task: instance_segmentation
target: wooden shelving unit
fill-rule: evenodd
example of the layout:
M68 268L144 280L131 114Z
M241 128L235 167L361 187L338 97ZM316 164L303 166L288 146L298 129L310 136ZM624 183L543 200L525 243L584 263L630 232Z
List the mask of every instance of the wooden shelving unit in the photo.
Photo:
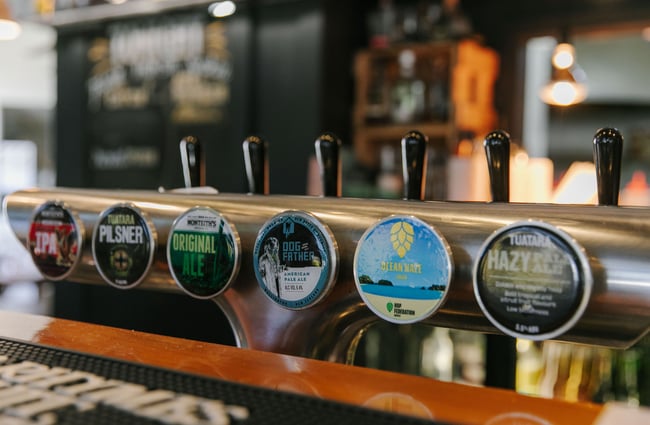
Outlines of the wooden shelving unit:
M367 49L357 53L355 60L355 101L353 117L355 154L360 163L369 166L377 166L379 159L379 150L382 145L388 143L398 143L405 133L414 129L421 131L431 139L443 140L451 152L454 148L460 131L469 131L479 134L489 131L496 123L496 112L493 105L493 86L498 73L498 56L494 51L481 45L473 40L400 44L386 48ZM446 105L442 105L446 113L445 119L435 118L429 115L414 122L396 123L388 116L378 121L370 113L369 97L379 71L384 73L383 77L388 91L396 77L397 61L401 52L408 49L415 54L418 78L422 79L428 87L436 81L437 76L432 72L434 61L441 60L446 66L442 73L448 94Z

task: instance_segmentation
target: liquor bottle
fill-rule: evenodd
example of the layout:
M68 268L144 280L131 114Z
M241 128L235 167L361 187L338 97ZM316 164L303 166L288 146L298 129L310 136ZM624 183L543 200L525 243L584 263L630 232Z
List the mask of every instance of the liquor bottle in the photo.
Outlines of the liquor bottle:
M372 65L367 97L367 103L365 115L367 123L383 123L389 120L389 116L390 102L387 64L383 61L375 61Z
M430 377L445 381L452 381L454 377L454 344L450 335L450 331L448 328L436 327L431 330L429 335L424 338L421 343L421 347L422 353L421 374Z
M370 32L369 37L369 46L375 48L384 48L396 41L396 23L397 15L392 0L380 0L376 9L369 14L368 21L368 27Z
M426 89L424 81L416 76L416 55L412 50L406 49L401 51L398 57L399 71L399 76L392 87L391 94L391 117L394 122L403 124L416 122L422 120L424 116L426 107Z
M447 200L448 196L448 172L449 152L445 139L432 139L430 146L428 149L427 180L425 200Z
M378 197L381 198L395 199L399 198L402 192L403 180L397 169L396 149L391 145L383 145L380 151L380 171L377 177L376 186L377 184Z
M434 38L439 39L459 39L468 36L472 33L472 26L470 21L459 6L459 0L443 0L441 16L434 28Z
M428 113L432 121L437 122L444 122L448 120L449 114L449 63L448 58L444 55L440 54L433 57L431 65L431 78L428 89Z

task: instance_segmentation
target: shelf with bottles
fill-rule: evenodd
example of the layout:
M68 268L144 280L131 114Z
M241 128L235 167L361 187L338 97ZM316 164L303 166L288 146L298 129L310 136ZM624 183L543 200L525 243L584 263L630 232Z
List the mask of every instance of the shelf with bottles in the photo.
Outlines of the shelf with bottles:
M358 52L355 59L355 101L353 117L355 154L360 162L368 166L377 166L379 162L379 152L382 144L400 140L407 131L417 129L430 138L445 138L451 151L456 141L459 131L471 131L478 134L491 130L496 122L496 114L493 104L493 87L498 71L498 58L495 52L472 39L456 41L437 41L399 44L381 48L371 48Z

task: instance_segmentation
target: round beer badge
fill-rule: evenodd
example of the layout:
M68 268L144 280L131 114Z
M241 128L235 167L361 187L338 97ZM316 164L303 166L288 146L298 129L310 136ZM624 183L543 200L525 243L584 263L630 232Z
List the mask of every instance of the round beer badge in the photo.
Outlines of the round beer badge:
M359 241L354 258L354 277L358 291L367 306L378 316L390 322L401 324L418 322L432 315L443 303L447 294L453 271L453 264L451 251L445 239L431 226L421 220L411 216L392 216L383 219L366 231Z
M34 263L44 277L53 280L60 280L66 278L73 270L81 258L82 246L85 232L82 223L75 214L61 203L55 202L46 202L35 210L29 229L27 244Z
M218 295L224 291L234 279L239 269L240 251L240 243L238 235L233 225L213 209L206 207L196 207L187 211L175 220L170 231L167 243L167 259L171 274L180 288L193 297L204 299L211 298Z
M118 204L110 207L100 214L94 229L92 241L92 254L98 271L104 280L111 285L123 289L133 288L143 280L152 265L156 242L153 227L142 213L135 206L128 204Z
M474 292L480 306L487 318L501 331L513 337L541 340L554 338L569 330L580 318L587 306L593 282L588 260L582 248L568 235L559 229L544 222L527 221L517 222L498 230L488 238L480 249L478 259L474 267Z
M258 234L254 248L254 269L257 280L261 288L270 299L285 308L297 310L307 308L321 301L333 287L338 273L338 249L333 237L327 226L310 214L300 211L286 211L275 216L265 223Z

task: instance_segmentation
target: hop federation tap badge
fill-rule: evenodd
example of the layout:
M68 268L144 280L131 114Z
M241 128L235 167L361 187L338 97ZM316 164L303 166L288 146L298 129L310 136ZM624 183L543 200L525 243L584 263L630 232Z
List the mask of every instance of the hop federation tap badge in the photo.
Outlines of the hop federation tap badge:
M225 291L236 276L239 269L240 254L240 240L234 226L213 209L205 207L196 207L189 210L175 220L168 238L167 247L167 258L169 267L173 277L180 288L193 297L204 299L211 298Z
M446 298L453 271L453 263L450 249L445 239L431 226L421 220L411 216L392 216L381 220L366 231L359 241L354 258L354 276L356 285L360 295L368 307L377 315L387 321L400 324L413 323L423 320L436 312Z
M133 288L144 279L152 264L155 248L155 233L144 214L131 204L119 204L109 207L99 217L93 233L92 244L92 252L96 267L99 273L106 282L115 287L123 289Z
M28 234L28 249L36 266L44 277L51 280L60 280L66 278L73 270L80 260L84 235L84 229L80 221L73 212L60 203L56 202L46 202L36 210L31 222Z
M296 310L307 308L319 302L329 293L335 282L338 271L338 248L328 227L313 216L303 211L286 211L275 216L266 222L258 234L254 248L254 270L259 285L267 297L285 308Z

